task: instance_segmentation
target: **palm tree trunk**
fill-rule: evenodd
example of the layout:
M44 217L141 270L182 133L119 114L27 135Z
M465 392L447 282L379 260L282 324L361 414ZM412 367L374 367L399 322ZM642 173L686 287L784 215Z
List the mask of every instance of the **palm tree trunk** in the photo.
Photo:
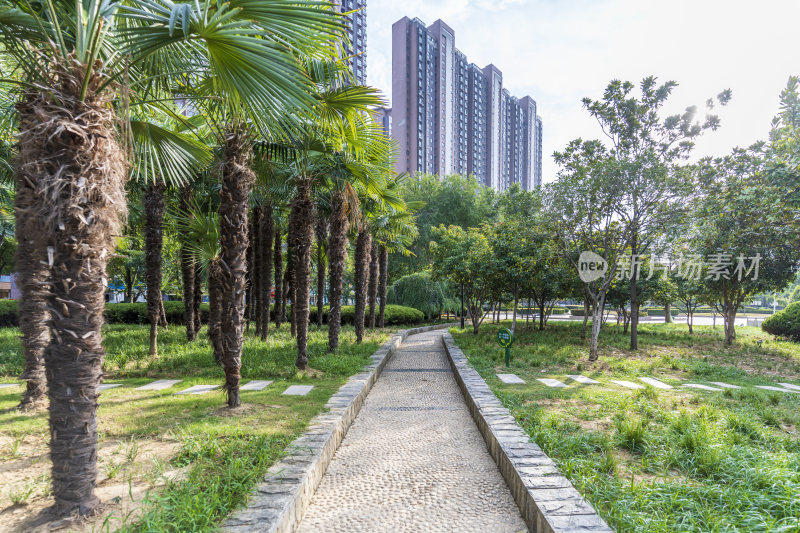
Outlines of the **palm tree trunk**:
M280 227L276 226L275 229L273 256L274 266L275 302L274 312L275 316L275 327L280 328L283 318L282 311L284 304L283 281L283 265L282 242L282 233Z
M33 412L44 406L45 396L47 392L45 371L44 352L50 341L50 333L47 323L50 317L47 305L49 269L45 250L38 245L35 239L44 231L41 220L30 212L31 207L37 202L35 187L25 179L24 173L17 172L16 195L15 199L17 248L15 262L21 297L18 303L19 325L25 365L21 379L26 381L26 389L22 396L19 409Z
M385 245L381 245L379 249L379 313L378 326L381 328L385 327L385 310L387 297L388 267L388 249Z
M250 324L254 317L255 306L254 303L254 281L253 274L255 253L254 238L254 229L252 217L248 217L249 221L247 233L248 237L248 245L246 250L245 273L245 287L244 291L245 305L245 321L247 333L249 332Z
M155 358L158 354L157 340L158 336L158 327L161 322L163 301L161 292L162 274L161 265L163 242L163 219L165 208L163 183L157 183L146 186L143 201L145 213L145 266L147 289L146 293L148 317L150 324L150 335L149 356Z
M328 342L328 352L334 352L338 350L339 336L341 325L341 315L343 284L343 280L347 259L347 236L349 228L349 222L346 211L345 197L341 191L337 190L333 194L331 200L330 232L328 241L329 285Z
M269 333L271 288L272 288L273 250L272 246L274 229L273 215L273 211L271 203L267 203L263 209L260 232L262 241L261 250L262 255L261 260L262 269L260 275L262 282L262 309L263 318L262 327L260 332L262 340L266 340Z
M253 304L253 316L255 323L255 333L260 336L263 326L263 278L261 274L262 270L262 240L263 236L261 230L263 210L260 206L253 209L252 234L253 240L251 244L252 249L251 264L251 288Z
M213 349L214 361L221 366L223 365L223 353L221 333L221 326L223 311L222 283L224 282L222 274L222 269L218 259L214 259L209 263L208 270L209 308L208 336Z
M186 243L183 243L181 247L180 256L182 283L183 289L184 313L184 323L186 330L186 335L187 341L193 341L196 337L198 332L195 327L195 312L200 312L195 307L194 295L195 289L195 260ZM189 211L192 193L191 186L185 186L180 188L180 209L184 214Z
M321 217L317 220L316 230L317 252L316 262L317 266L317 287L316 292L317 296L316 300L317 304L317 325L320 329L323 325L324 311L325 273L326 266L325 263L325 243L328 231L328 221Z
M84 99L78 99L86 69L83 65L64 67L53 63L53 86L42 91L30 90L19 103L19 150L16 166L21 178L37 187L36 198L24 214L41 220L44 229L36 236L36 248L46 251L51 283L46 300L52 313L49 321L51 340L44 353L48 389L54 510L58 515L89 514L95 511L100 503L94 492L97 473L97 398L105 352L101 342L107 263L113 252L115 236L119 235L126 204L125 185L128 175L124 149L117 143L111 92L97 92L103 77L91 76Z
M367 224L362 221L362 227L358 234L356 242L354 273L355 310L354 320L357 343L362 343L364 331L367 280L369 267L371 243L371 236L367 228Z
M293 247L293 239L290 223L287 233L287 260L285 281L286 295L284 299L284 316L286 319L286 307L290 306L289 311L290 333L292 337L296 337L296 331L295 302L296 298L295 289L295 259Z
M301 370L306 369L308 365L307 350L309 315L311 249L314 233L315 205L311 198L311 186L309 177L304 177L299 180L297 194L292 202L289 220L290 245L294 279L292 284L294 295L292 301L292 312L297 338L297 350L296 367Z
M201 306L202 300L202 269L199 261L195 260L193 263L194 276L193 291L194 327L195 337L199 334L202 326Z
M255 174L249 166L251 150L248 138L237 125L231 126L226 134L222 172L222 186L220 192L220 230L221 262L223 277L223 311L221 328L223 357L226 378L225 387L227 394L228 406L232 408L240 406L239 389L243 336L247 268L248 234L248 213L250 189L255 182Z
M368 286L369 318L369 327L374 330L376 323L376 312L378 288L378 264L379 260L378 255L378 249L377 242L373 239L370 249Z

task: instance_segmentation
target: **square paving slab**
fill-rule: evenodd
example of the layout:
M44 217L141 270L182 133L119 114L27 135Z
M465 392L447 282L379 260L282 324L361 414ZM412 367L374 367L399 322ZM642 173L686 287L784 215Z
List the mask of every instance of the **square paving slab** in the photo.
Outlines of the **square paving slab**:
M656 379L647 377L638 377L639 380L656 388L666 390L673 389L673 387Z
M800 391L800 386L788 383L779 383L782 387L793 390L794 391Z
M244 385L240 387L239 391L261 391L274 381L262 380L253 380Z
M98 387L98 391L102 391L114 388L121 386L121 384L102 384Z
M194 395L202 394L210 392L215 389L216 389L221 385L196 385L182 391L175 393L177 395L185 395L189 394Z
M707 385L699 384L690 383L682 385L685 387L710 391L720 391L723 389L712 387Z
M497 374L497 376L503 383L510 384L523 384L526 382L514 374Z
M591 378L581 375L568 375L569 378L577 382L584 384L599 384L599 381L597 381Z
M782 392L791 393L800 393L800 390L794 390L785 388L770 386L756 386L756 388L766 390Z
M281 394L286 395L293 395L304 396L308 394L313 388L313 386L307 385L291 385Z
M548 378L537 378L537 382L538 381L550 387L561 388L567 386L566 384L557 380Z
M158 380L143 386L137 388L136 390L163 390L171 387L180 382L182 380Z
M709 382L715 385L724 388L734 389L738 389L742 387L740 387L736 385L730 384L723 382Z
M646 388L642 385L630 381L622 380L611 380L611 382L624 387L632 389L643 389Z

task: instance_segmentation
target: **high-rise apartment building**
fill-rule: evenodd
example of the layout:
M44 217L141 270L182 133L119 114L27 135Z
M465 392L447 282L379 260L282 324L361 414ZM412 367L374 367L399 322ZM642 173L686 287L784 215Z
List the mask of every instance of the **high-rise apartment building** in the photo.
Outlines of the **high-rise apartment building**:
M348 13L347 34L348 39L344 44L343 54L347 57L358 85L366 85L366 68L367 64L366 59L367 38L366 33L366 0L334 0L334 4L341 13Z
M397 171L402 172L450 173L473 174L482 183L502 191L515 182L528 191L541 185L541 120L537 114L536 102L528 96L518 100L503 88L501 71L492 63L483 69L468 61L465 55L456 48L454 31L440 19L427 27L420 19L405 17L393 24L392 82L392 136L398 141L399 153Z

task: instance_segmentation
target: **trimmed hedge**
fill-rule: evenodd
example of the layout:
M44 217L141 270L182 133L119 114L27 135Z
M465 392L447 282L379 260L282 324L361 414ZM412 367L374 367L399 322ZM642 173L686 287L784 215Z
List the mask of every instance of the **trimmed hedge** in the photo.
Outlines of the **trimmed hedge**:
M648 316L659 317L664 317L665 313L663 308L648 308L643 310L647 313ZM670 313L674 318L680 313L680 309L673 308Z
M124 303L106 304L105 309L106 324L148 324L146 303L142 302L135 303ZM413 325L423 323L425 318L422 312L413 308L396 305L387 305L385 311L385 322L386 326L397 325ZM13 300L0 300L0 327L18 327L18 319L17 302ZM184 306L182 301L164 301L164 308L168 324L182 325L183 321ZM354 306L342 306L342 324L354 324ZM203 303L200 308L201 318L204 324L208 322L209 308L208 303ZM310 309L310 319L312 323L316 322L316 306ZM325 306L323 320L327 322L328 306ZM287 309L287 316L291 311L290 305ZM274 309L271 316L274 323Z
M783 310L776 313L763 321L761 326L763 331L777 336L789 338L796 341L800 341L800 302L795 302L787 307Z

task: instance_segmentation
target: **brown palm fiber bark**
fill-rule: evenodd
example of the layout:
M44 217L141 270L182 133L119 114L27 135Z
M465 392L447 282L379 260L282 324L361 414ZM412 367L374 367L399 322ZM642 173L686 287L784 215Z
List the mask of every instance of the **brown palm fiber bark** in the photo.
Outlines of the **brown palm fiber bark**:
M368 289L367 293L369 308L369 319L368 323L370 328L374 330L376 323L376 312L378 289L378 278L379 262L377 242L373 239L370 249L369 266Z
M101 381L105 351L101 342L107 262L113 253L115 236L119 235L126 209L125 186L128 174L125 150L117 143L116 118L112 105L114 91L98 89L103 81L101 61L97 61L86 85L85 98L79 99L87 67L69 57L50 66L51 79L41 87L30 88L19 103L19 148L17 168L21 179L28 180L36 187L36 198L20 215L40 218L44 229L36 236L36 245L45 250L50 271L50 290L47 297L51 340L44 353L48 389L54 510L58 515L91 514L100 504L94 492L97 474L97 388Z
M317 248L316 266L317 266L316 301L317 305L317 326L321 329L324 319L324 302L326 265L325 260L325 246L328 230L328 220L322 217L319 217L315 228Z
M297 340L297 356L295 364L298 369L303 370L308 366L307 348L308 338L310 282L311 249L314 235L314 222L316 214L315 205L311 198L310 189L310 179L306 177L301 177L295 197L292 202L289 220L290 232L290 243L294 280L293 286L294 294L292 301L292 311Z
M186 330L186 335L187 341L192 341L196 338L197 332L195 328L195 308L194 293L195 289L194 285L195 281L195 261L193 256L186 243L182 243L180 253L180 263L182 282L184 309L184 323ZM192 195L192 190L190 186L184 186L180 188L179 201L179 206L182 212L186 213L189 209Z
M274 226L272 205L268 202L263 208L263 213L260 230L262 237L261 262L262 268L260 275L263 281L262 288L263 321L260 333L262 340L266 340L269 334L272 283Z
M354 318L357 343L361 343L364 335L367 280L369 273L369 267L371 243L371 236L368 230L366 223L362 222L356 241L354 273L354 283L355 301Z
M247 256L249 241L248 228L249 193L255 181L255 174L249 166L252 153L252 149L248 137L240 126L232 125L226 133L222 166L222 186L220 192L220 234L222 278L222 309L221 332L223 363L225 371L225 389L228 400L228 406L232 408L240 406L239 388L243 339L247 267Z
M273 254L274 272L275 298L274 314L275 316L275 327L279 329L283 321L283 314L282 310L284 305L283 272L282 234L280 227L276 225L275 229Z
M338 350L340 328L341 330L341 316L343 289L343 278L346 267L349 224L344 193L338 190L333 193L331 200L330 230L328 241L329 285L328 337L328 352L334 352Z
M194 303L193 301L194 315L194 327L195 337L199 335L202 325L201 311L202 293L202 269L199 261L195 258L194 265L194 280L193 289L194 287L193 295Z
M209 306L208 337L213 349L214 361L221 366L223 365L223 353L221 331L223 308L223 299L222 295L224 282L219 259L214 259L209 263L208 270Z
M161 292L162 274L163 221L165 209L164 194L164 186L160 183L156 183L146 186L143 200L145 215L144 231L145 235L145 263L147 312L150 325L150 333L149 356L154 357L158 355L157 339L158 335L158 327L162 320L163 306L163 300Z

